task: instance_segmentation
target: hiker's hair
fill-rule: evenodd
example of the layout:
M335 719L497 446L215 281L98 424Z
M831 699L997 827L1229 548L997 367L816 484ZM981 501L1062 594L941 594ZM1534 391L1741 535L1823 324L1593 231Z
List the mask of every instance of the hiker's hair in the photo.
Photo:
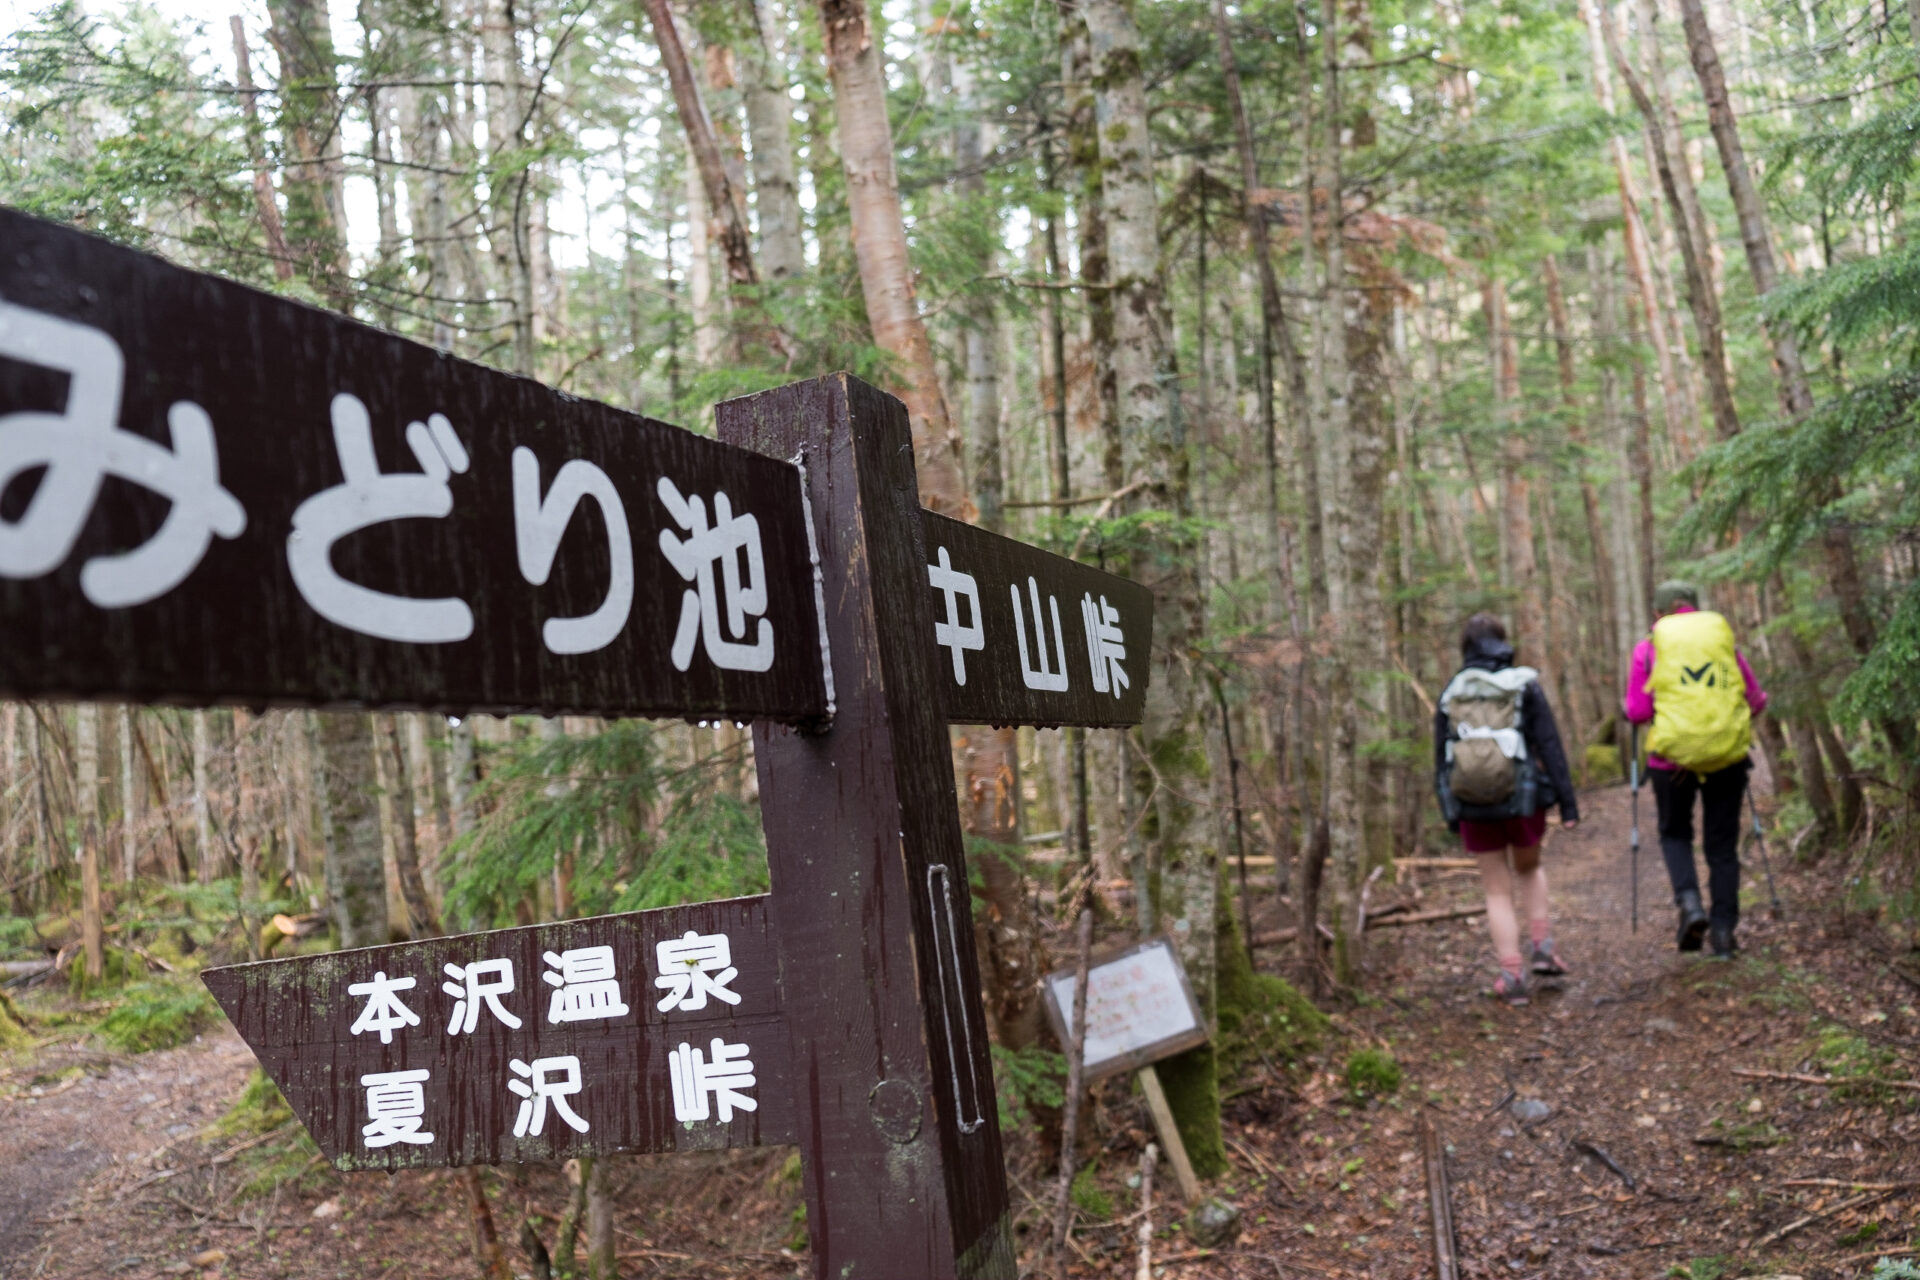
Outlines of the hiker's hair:
M1463 626L1460 639L1460 645L1463 657L1467 655L1477 641L1489 638L1502 641L1507 640L1507 632L1503 623L1496 615L1486 612L1479 612L1468 618Z

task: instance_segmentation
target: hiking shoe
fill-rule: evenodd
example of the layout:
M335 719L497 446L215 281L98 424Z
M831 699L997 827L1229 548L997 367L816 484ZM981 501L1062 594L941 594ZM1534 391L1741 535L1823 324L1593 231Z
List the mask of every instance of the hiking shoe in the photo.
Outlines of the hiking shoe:
M1713 956L1717 959L1730 960L1739 949L1733 926L1715 925L1710 929L1710 945Z
M1709 929L1709 917L1702 907L1699 893L1695 890L1686 890L1679 895L1677 903L1679 918L1677 945L1680 952L1698 952Z
M1489 993L1494 998L1502 1000L1511 1007L1521 1007L1529 1004L1530 1000L1524 976L1519 973L1510 973L1503 970L1496 978Z
M1566 975L1569 971L1559 954L1554 940L1549 937L1533 944L1531 959L1531 970L1535 975L1554 976Z

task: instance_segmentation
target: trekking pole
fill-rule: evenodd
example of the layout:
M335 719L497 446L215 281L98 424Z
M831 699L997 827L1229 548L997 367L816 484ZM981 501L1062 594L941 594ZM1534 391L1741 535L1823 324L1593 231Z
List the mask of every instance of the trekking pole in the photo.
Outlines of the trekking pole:
M1639 730L1637 724L1630 726L1629 756L1631 825L1630 842L1631 884L1631 931L1637 934L1638 878L1638 862L1641 844L1638 817L1637 797L1640 783L1639 776L1638 741Z
M1749 778L1746 788L1746 793L1752 825L1752 833L1759 848L1768 886L1771 903L1771 914L1775 920L1783 918L1783 907L1776 889L1763 828L1759 818Z

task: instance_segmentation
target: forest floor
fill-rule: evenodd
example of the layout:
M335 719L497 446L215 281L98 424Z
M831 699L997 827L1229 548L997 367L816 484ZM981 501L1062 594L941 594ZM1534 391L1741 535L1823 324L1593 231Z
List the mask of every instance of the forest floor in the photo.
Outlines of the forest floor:
M1877 1257L1913 1254L1920 1241L1920 1094L1883 1084L1920 1077L1920 980L1877 928L1837 908L1839 866L1786 872L1784 840L1774 841L1786 918L1769 919L1764 881L1752 867L1741 957L1730 964L1676 954L1658 854L1642 852L1640 932L1628 932L1627 793L1617 787L1585 796L1583 826L1548 836L1559 942L1574 971L1523 1009L1496 1004L1481 993L1492 975L1481 920L1472 918L1370 933L1370 998L1342 1009L1333 1041L1309 1062L1241 1082L1226 1104L1232 1170L1213 1188L1244 1211L1239 1241L1214 1252L1190 1247L1164 1165L1156 1183L1154 1274L1165 1279L1329 1276L1401 1280L1433 1274L1420 1127L1433 1122L1447 1146L1462 1274L1469 1277L1865 1277ZM276 1113L236 1127L252 1059L225 1026L178 1048L125 1058L64 1040L0 1062L0 1280L137 1280L180 1275L239 1280L475 1277L471 1214L461 1181L448 1172L336 1176ZM787 1151L619 1160L614 1170L622 1276L772 1280L806 1273L796 1162ZM494 1215L517 1275L531 1274L521 1222L551 1243L567 1191L556 1170L488 1171ZM1097 1107L1099 1185L1119 1216L1133 1210L1127 1176L1149 1134L1143 1106L1111 1082ZM1132 1280L1134 1222L1078 1223L1070 1274ZM1390 1050L1405 1078L1389 1098L1356 1101L1342 1073L1351 1053L1369 1047ZM1420 892L1423 907L1473 901L1474 877L1445 871L1375 888L1376 907ZM1044 1184L1030 1138L1014 1137L1015 1201L1037 1240ZM1868 1078L1847 1088L1740 1075L1738 1070Z

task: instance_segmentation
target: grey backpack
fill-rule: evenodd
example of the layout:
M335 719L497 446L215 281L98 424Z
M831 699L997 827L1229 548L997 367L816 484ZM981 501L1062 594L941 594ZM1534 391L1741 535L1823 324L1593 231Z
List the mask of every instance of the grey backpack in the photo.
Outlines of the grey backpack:
M1498 806L1509 800L1519 786L1527 755L1520 711L1525 686L1538 677L1532 668L1510 667L1494 673L1471 667L1458 673L1442 695L1441 706L1449 718L1451 729L1446 746L1448 791L1461 803L1477 806Z

